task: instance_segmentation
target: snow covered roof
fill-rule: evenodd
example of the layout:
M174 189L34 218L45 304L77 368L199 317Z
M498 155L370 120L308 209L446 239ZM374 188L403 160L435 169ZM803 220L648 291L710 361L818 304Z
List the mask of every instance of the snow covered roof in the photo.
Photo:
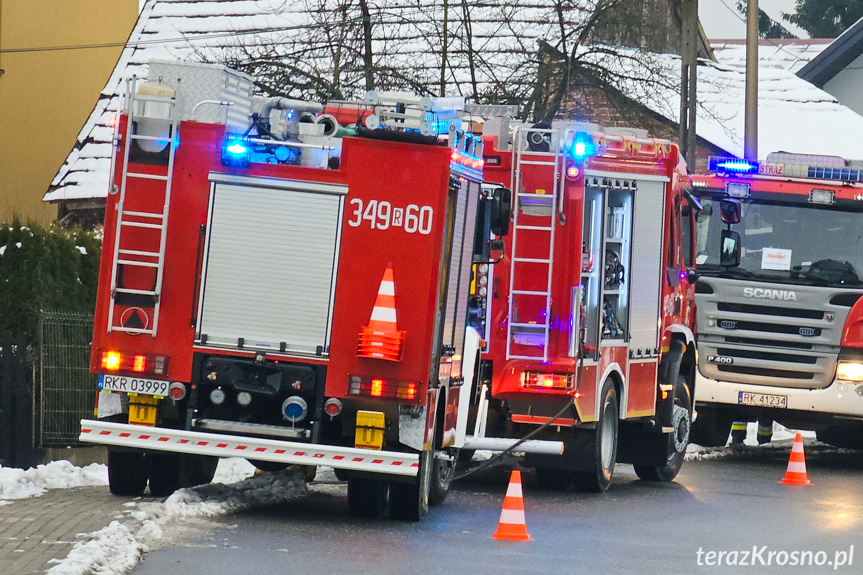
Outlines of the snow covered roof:
M838 103L834 97L798 77L791 72L780 68L760 66L758 88L758 152L760 158L765 158L769 152L779 151L840 156L847 159L863 159L863 116ZM745 67L700 60L698 68L698 85L697 136L738 157L743 157L745 82ZM641 93L635 91L632 86L621 86L622 93L638 95L638 101L656 113L675 123L679 121L679 95L670 88L659 88ZM669 77L679 73L679 57L671 55L659 55L657 65ZM638 72L633 71L631 75L638 78Z
M113 112L117 109L122 81L132 74L145 77L150 59L215 60L240 50L279 49L287 53L296 48L299 36L307 43L312 34L334 33L332 9L337 0L148 0L111 76L75 144L44 198L45 202L106 198L109 180ZM470 23L475 54L456 43L448 57L447 93L492 95L505 93L527 96L534 87L537 40L556 37L556 21L552 9L555 0L522 0L516 5L507 0L485 0L472 6ZM863 132L863 118L839 104L832 97L784 70L763 67L760 76L760 118L759 151L810 151L816 147L820 153L863 158L863 149L851 135ZM387 0L376 7L375 65L394 88L420 88L439 94L440 27L436 26L442 4L437 0ZM698 135L732 154L742 154L744 74L739 66L705 64L699 66L699 95L703 105L699 111ZM679 83L679 58L657 54L657 63L665 69L666 88L655 88L637 80L652 76L655 71L634 65L629 83L619 86L623 93L673 122L677 123L679 98L673 87ZM295 73L311 78L332 75L333 64L327 49L312 50L322 57L294 59ZM348 68L339 79L346 96L362 95L362 67ZM465 38L467 22L454 17L448 30L452 38ZM797 141L806 149L789 150L789 142ZM356 21L356 14L342 14L344 18ZM587 5L596 0L577 0ZM358 39L342 38L344 44ZM627 66L625 58L615 65Z
M761 66L776 66L795 73L802 68L822 52L832 41L831 39L810 39L806 40L794 39L761 39L759 43L758 58ZM746 49L745 40L737 39L729 40L711 40L711 47L717 60L721 63L733 65L745 65L746 55Z

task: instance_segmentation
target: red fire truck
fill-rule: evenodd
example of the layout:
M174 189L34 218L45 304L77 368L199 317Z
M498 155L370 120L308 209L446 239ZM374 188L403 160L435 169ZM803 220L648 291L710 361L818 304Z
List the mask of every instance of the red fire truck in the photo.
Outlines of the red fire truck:
M584 131L575 125L516 126L509 141L506 133L486 137L484 178L513 190L513 230L506 239L503 260L492 266L480 266L479 282L487 288L488 304L485 316L487 347L482 356L476 400L479 414L473 433L463 442L466 449L512 450L515 438L530 437L513 449L526 454L526 465L536 468L540 485L602 492L608 489L615 461L633 463L638 476L647 480L672 480L682 464L691 420L695 357L693 343L695 274L692 270L694 199L688 194L689 178L676 146L664 140L607 135Z
M137 495L148 485L154 496L212 479L218 457L241 456L265 470L289 465L330 466L347 478L350 512L378 517L389 503L390 516L417 521L445 498L455 463L453 447L465 352L465 327L477 210L481 205L482 140L456 130L457 100L370 93L366 102L333 104L327 109L362 123L344 127L318 104L275 97L260 105L251 100L251 78L219 66L151 61L149 82L131 82L117 130L113 184L108 200L90 368L99 376L99 418L82 421L81 440L108 446L109 485L114 494Z
M863 448L863 303L859 300L863 292L863 235L863 164L832 156L779 153L769 154L765 161L750 162L732 158L710 157L710 174L693 176L694 191L705 205L698 218L697 257L702 277L696 287L699 356L697 394L699 416L693 428L694 441L706 445L725 445L733 421L774 420L793 428L816 430L819 439L841 447Z

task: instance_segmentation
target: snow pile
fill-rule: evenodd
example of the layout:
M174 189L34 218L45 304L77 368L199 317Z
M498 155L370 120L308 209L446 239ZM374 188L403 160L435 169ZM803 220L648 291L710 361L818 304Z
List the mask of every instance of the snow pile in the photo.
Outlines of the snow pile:
M86 575L92 573L115 574L126 573L138 563L142 554L147 552L163 538L166 529L176 522L207 518L245 510L283 504L305 494L305 484L302 472L290 471L253 476L239 483L229 484L216 483L177 491L162 503L140 504L140 509L131 511L129 516L87 536L75 546L65 559L54 561L58 564L47 571L47 575ZM230 471L223 472L223 478L229 478L228 473L245 473L240 464L229 466Z
M80 468L65 460L60 460L26 470L15 468L7 468L0 466L0 500L22 499L39 496L49 489L89 486L103 486L108 484L107 466L99 464L93 464Z

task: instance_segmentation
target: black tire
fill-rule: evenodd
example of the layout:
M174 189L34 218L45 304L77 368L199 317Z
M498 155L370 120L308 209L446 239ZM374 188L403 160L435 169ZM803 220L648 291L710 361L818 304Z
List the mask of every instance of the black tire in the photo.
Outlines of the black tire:
M565 469L549 468L536 468L537 483L540 488L546 490L565 490L572 486L574 481L573 471Z
M693 423L689 442L695 444L705 447L722 447L727 444L732 424L734 420L734 415L723 411L709 408L702 408L698 410L698 417Z
M587 455L591 460L592 469L588 471L577 471L573 473L574 486L580 491L601 493L607 491L610 485L616 458L619 427L619 405L617 393L610 378L604 384L602 390L599 417L594 433L594 439Z
M334 468L334 473L335 477L340 481L349 481L349 474L347 470L338 468Z
M158 497L164 497L170 495L182 486L182 464L180 455L171 453L149 453L146 458L149 462L149 487L151 495Z
M660 481L669 482L675 478L683 465L691 431L692 404L690 391L684 379L680 377L675 385L672 424L675 429L668 437L668 459L664 465L652 465L634 464L635 474L642 480L649 481Z
M108 460L108 468L109 488L111 493L118 496L141 496L146 487L148 479L148 471L147 462L144 453L125 451L118 451L109 449L107 454Z
M455 469L459 454L459 449L448 449L444 452L453 459L450 461L435 458L429 490L429 506L439 506L444 502L448 494L451 483L455 473Z
M409 521L419 521L424 518L428 511L430 486L432 479L432 472L434 465L433 450L427 450L420 454L420 461L418 474L414 481L407 483L393 482L390 487L389 501L390 509L390 516L394 519Z
M350 514L357 517L378 518L385 513L387 502L387 482L381 480L365 478L350 478L348 482L348 506Z
M846 425L827 428L817 431L816 434L818 440L838 448L857 450L863 450L863 431L859 425Z
M208 456L186 455L184 463L186 467L185 472L187 480L183 482L185 486L192 486L203 485L211 483L215 475L219 461L219 457Z
M288 468L289 463L283 463L275 462L256 460L247 460L257 469L261 471L268 472L276 472L281 471Z

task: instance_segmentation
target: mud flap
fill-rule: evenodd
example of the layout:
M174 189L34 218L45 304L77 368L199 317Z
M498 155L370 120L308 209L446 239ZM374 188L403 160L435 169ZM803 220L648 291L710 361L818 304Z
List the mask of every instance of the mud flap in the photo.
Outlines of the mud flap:
M674 399L674 387L679 373L685 347L683 342L678 339L672 339L668 351L664 353L658 371L658 379L659 391L656 402L656 426L662 428L668 428L672 426Z

